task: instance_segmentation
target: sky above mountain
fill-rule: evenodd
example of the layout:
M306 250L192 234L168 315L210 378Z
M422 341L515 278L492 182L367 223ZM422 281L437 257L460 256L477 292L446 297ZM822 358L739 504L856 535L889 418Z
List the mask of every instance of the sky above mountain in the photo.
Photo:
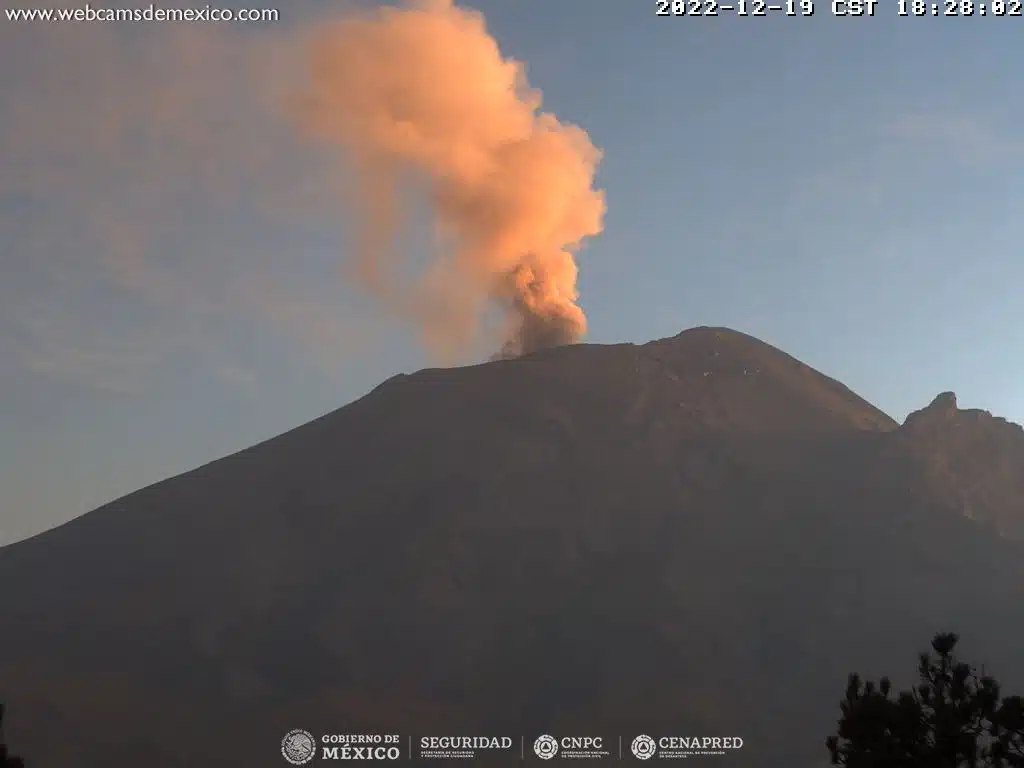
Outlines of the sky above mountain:
M1019 292L1023 147L1018 18L899 18L895 1L879 5L874 18L836 18L820 0L813 17L658 18L654 5L596 0L476 2L504 56L525 62L530 85L543 92L543 109L583 128L602 155L595 180L607 203L604 231L579 251L579 291L590 343L643 342L696 325L728 326L754 335L840 380L898 420L942 390L956 390L962 407L979 407L1024 422L1019 348L1024 341ZM348 224L323 190L345 180L283 126L262 121L256 103L294 73L289 41L344 9L297 1L282 8L279 24L112 25L0 22L0 46L19 74L0 83L0 539L11 541L51 527L126 493L247 446L350 402L389 376L437 363L419 334L357 288L343 268ZM474 347L460 362L478 362L494 350Z

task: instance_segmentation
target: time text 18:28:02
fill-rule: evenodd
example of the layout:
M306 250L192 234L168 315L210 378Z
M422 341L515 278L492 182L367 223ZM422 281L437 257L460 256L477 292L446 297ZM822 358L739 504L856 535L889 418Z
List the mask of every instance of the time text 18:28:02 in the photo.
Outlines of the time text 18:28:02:
M925 0L898 0L898 16L989 16L1022 16L1022 0L942 0L938 3Z

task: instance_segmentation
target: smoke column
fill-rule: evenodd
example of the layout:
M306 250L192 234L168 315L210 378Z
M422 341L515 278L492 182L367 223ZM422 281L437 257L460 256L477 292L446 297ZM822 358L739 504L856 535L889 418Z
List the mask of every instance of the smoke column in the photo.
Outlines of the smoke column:
M601 233L605 208L604 192L594 188L594 177L601 155L583 130L540 111L541 94L527 85L523 64L503 57L480 13L453 6L450 0L422 0L407 6L354 14L314 31L306 42L305 85L289 111L306 136L343 152L354 181L348 198L352 221L358 227L356 276L365 288L422 328L426 342L451 354L476 339L485 310L495 304L507 313L506 335L500 356L513 356L579 340L586 332L586 318L578 303L576 252L585 238ZM409 206L426 200L437 234L429 269L419 280L402 279L395 241L406 225Z

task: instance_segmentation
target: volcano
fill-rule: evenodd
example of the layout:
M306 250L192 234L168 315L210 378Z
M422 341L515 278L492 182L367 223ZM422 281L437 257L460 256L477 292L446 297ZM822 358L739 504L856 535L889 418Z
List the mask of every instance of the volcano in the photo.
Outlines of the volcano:
M480 365L395 376L356 402L274 439L122 498L48 532L0 549L0 700L7 704L6 742L38 768L179 768L183 766L285 766L280 739L295 727L316 734L400 734L404 762L407 738L434 735L512 736L532 762L531 744L540 734L602 735L627 741L638 734L741 737L744 746L717 760L723 765L807 768L828 764L823 739L833 731L848 672L892 676L895 685L910 685L916 656L941 629L960 632L964 657L981 662L1013 693L1024 687L1024 430L982 411L961 410L949 392L899 424L845 387L762 341L729 329L702 327L647 344L573 345Z

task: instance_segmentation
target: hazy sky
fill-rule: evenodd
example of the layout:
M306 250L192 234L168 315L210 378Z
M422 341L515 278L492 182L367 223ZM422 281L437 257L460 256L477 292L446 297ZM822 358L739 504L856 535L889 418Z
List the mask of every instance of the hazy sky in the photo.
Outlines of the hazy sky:
M898 18L896 0L881 1L874 18L836 18L820 0L814 17L657 18L653 0L483 0L477 4L505 55L526 61L530 83L544 93L544 108L585 129L604 155L597 178L607 195L606 228L579 255L581 298L593 342L648 341L697 325L724 325L755 335L845 383L899 420L943 390L956 390L961 403L1024 422L1022 307L1020 301L1024 145L1020 74L1024 67L1020 18ZM291 72L285 42L296 28L325 15L324 3L288 2L278 25L208 24L13 24L0 16L0 44L6 63L0 98L0 543L37 533L129 492L225 455L346 404L388 377L432 364L413 329L397 323L349 284L343 270L344 222L323 193L337 169L301 148L282 126L263 123L255 103Z

